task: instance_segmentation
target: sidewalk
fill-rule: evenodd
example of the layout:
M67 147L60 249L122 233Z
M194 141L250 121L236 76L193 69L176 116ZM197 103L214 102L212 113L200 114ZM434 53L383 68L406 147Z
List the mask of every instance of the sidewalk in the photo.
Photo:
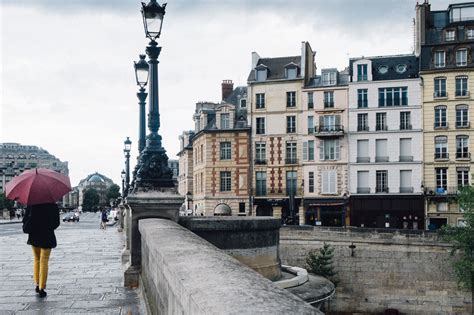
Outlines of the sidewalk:
M13 225L11 235L0 236L0 314L85 314L147 314L138 290L127 289L123 287L123 274L121 262L121 253L124 241L123 234L118 232L116 227L109 227L105 230L99 230L99 219L93 214L82 214L80 222L62 223L56 232L58 247L53 250L50 257L49 274L46 291L48 295L44 300L36 296L32 279L32 255L30 246L26 245L27 235L21 232L21 225Z
M22 221L22 219L18 219L15 217L16 218L12 220L6 219L0 219L0 225L3 224L8 224L21 223Z

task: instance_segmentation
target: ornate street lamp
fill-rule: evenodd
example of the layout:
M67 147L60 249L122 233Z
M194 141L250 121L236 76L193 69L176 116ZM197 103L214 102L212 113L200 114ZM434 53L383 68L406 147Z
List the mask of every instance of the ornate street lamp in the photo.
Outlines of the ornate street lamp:
M145 145L146 130L145 123L145 112L146 98L148 94L145 91L145 86L147 85L149 76L149 64L145 61L146 56L142 54L138 56L140 58L138 62L134 62L134 64L136 79L137 84L140 88L137 94L139 101L139 139L138 143L139 153L144 149Z
M122 198L125 197L125 181L126 175L125 170L122 170L121 174L122 184Z
M149 58L149 93L150 97L149 104L148 123L149 133L146 140L145 148L141 151L137 167L136 180L134 190L152 190L167 187L174 187L171 170L168 166L168 158L161 142L162 138L158 133L160 123L158 85L158 59L161 49L155 40L160 36L166 4L160 5L154 0L152 0L147 4L142 3L142 13L146 37L150 38L150 42L146 49L146 52Z
M130 183L130 164L129 162L130 158L131 142L128 136L127 138L124 142L124 153L126 161L125 162L125 175L126 173L125 180L125 192L124 196L126 197L128 194L129 187Z

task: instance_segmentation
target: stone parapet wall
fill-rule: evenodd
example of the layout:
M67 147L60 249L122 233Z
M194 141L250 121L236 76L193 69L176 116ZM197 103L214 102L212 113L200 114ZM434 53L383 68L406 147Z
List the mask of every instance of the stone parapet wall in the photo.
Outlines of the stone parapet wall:
M334 264L339 282L335 295L331 302L331 310L350 312L381 312L389 308L394 308L405 314L470 314L470 293L459 289L451 265L450 245L439 241L437 234L424 231L393 231L355 228L283 227L280 231L280 257L283 264L306 267L305 259L310 251L322 247L324 242L335 247ZM348 247L354 245L354 250Z
M323 314L288 291L276 287L273 283L228 255L190 231L169 220L163 219L144 219L139 221L139 230L141 234L142 254L141 276L145 292L152 314Z

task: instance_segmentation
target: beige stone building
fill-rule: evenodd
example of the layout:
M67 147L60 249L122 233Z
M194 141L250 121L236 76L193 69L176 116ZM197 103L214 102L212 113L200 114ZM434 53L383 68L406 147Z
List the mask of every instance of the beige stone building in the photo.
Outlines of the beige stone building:
M177 155L179 158L178 193L186 197L184 207L185 210L188 210L188 213L192 213L193 207L192 203L193 183L193 158L192 139L194 135L194 130L185 131L179 136L180 144L180 151Z
M303 175L302 162L303 146L302 135L307 135L307 126L302 114L306 105L303 100L302 89L310 78L315 74L314 54L308 42L302 42L301 55L295 56L275 58L261 58L256 52L252 53L252 67L248 79L248 95L252 128L252 166L253 208L257 216L275 216L290 224L298 223L303 215Z
M460 187L471 184L473 163L470 150L473 146L472 111L474 101L470 93L470 85L474 86L474 61L472 55L474 47L474 27L472 23L474 19L470 13L474 8L474 3L454 4L450 5L447 10L437 11L431 11L430 4L426 2L416 6L416 31L415 52L420 58L420 72L423 82L424 179L423 183L426 200L426 225L428 229L436 229L445 224L454 225L463 224L463 213L456 201L456 197ZM436 27L432 24L434 20L438 21Z

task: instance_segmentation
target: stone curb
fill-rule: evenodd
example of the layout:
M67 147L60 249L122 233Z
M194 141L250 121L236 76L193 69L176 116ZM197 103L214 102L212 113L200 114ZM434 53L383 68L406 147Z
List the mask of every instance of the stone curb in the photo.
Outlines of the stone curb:
M0 225L13 224L18 223L22 223L22 221L7 221L5 222L0 222Z

